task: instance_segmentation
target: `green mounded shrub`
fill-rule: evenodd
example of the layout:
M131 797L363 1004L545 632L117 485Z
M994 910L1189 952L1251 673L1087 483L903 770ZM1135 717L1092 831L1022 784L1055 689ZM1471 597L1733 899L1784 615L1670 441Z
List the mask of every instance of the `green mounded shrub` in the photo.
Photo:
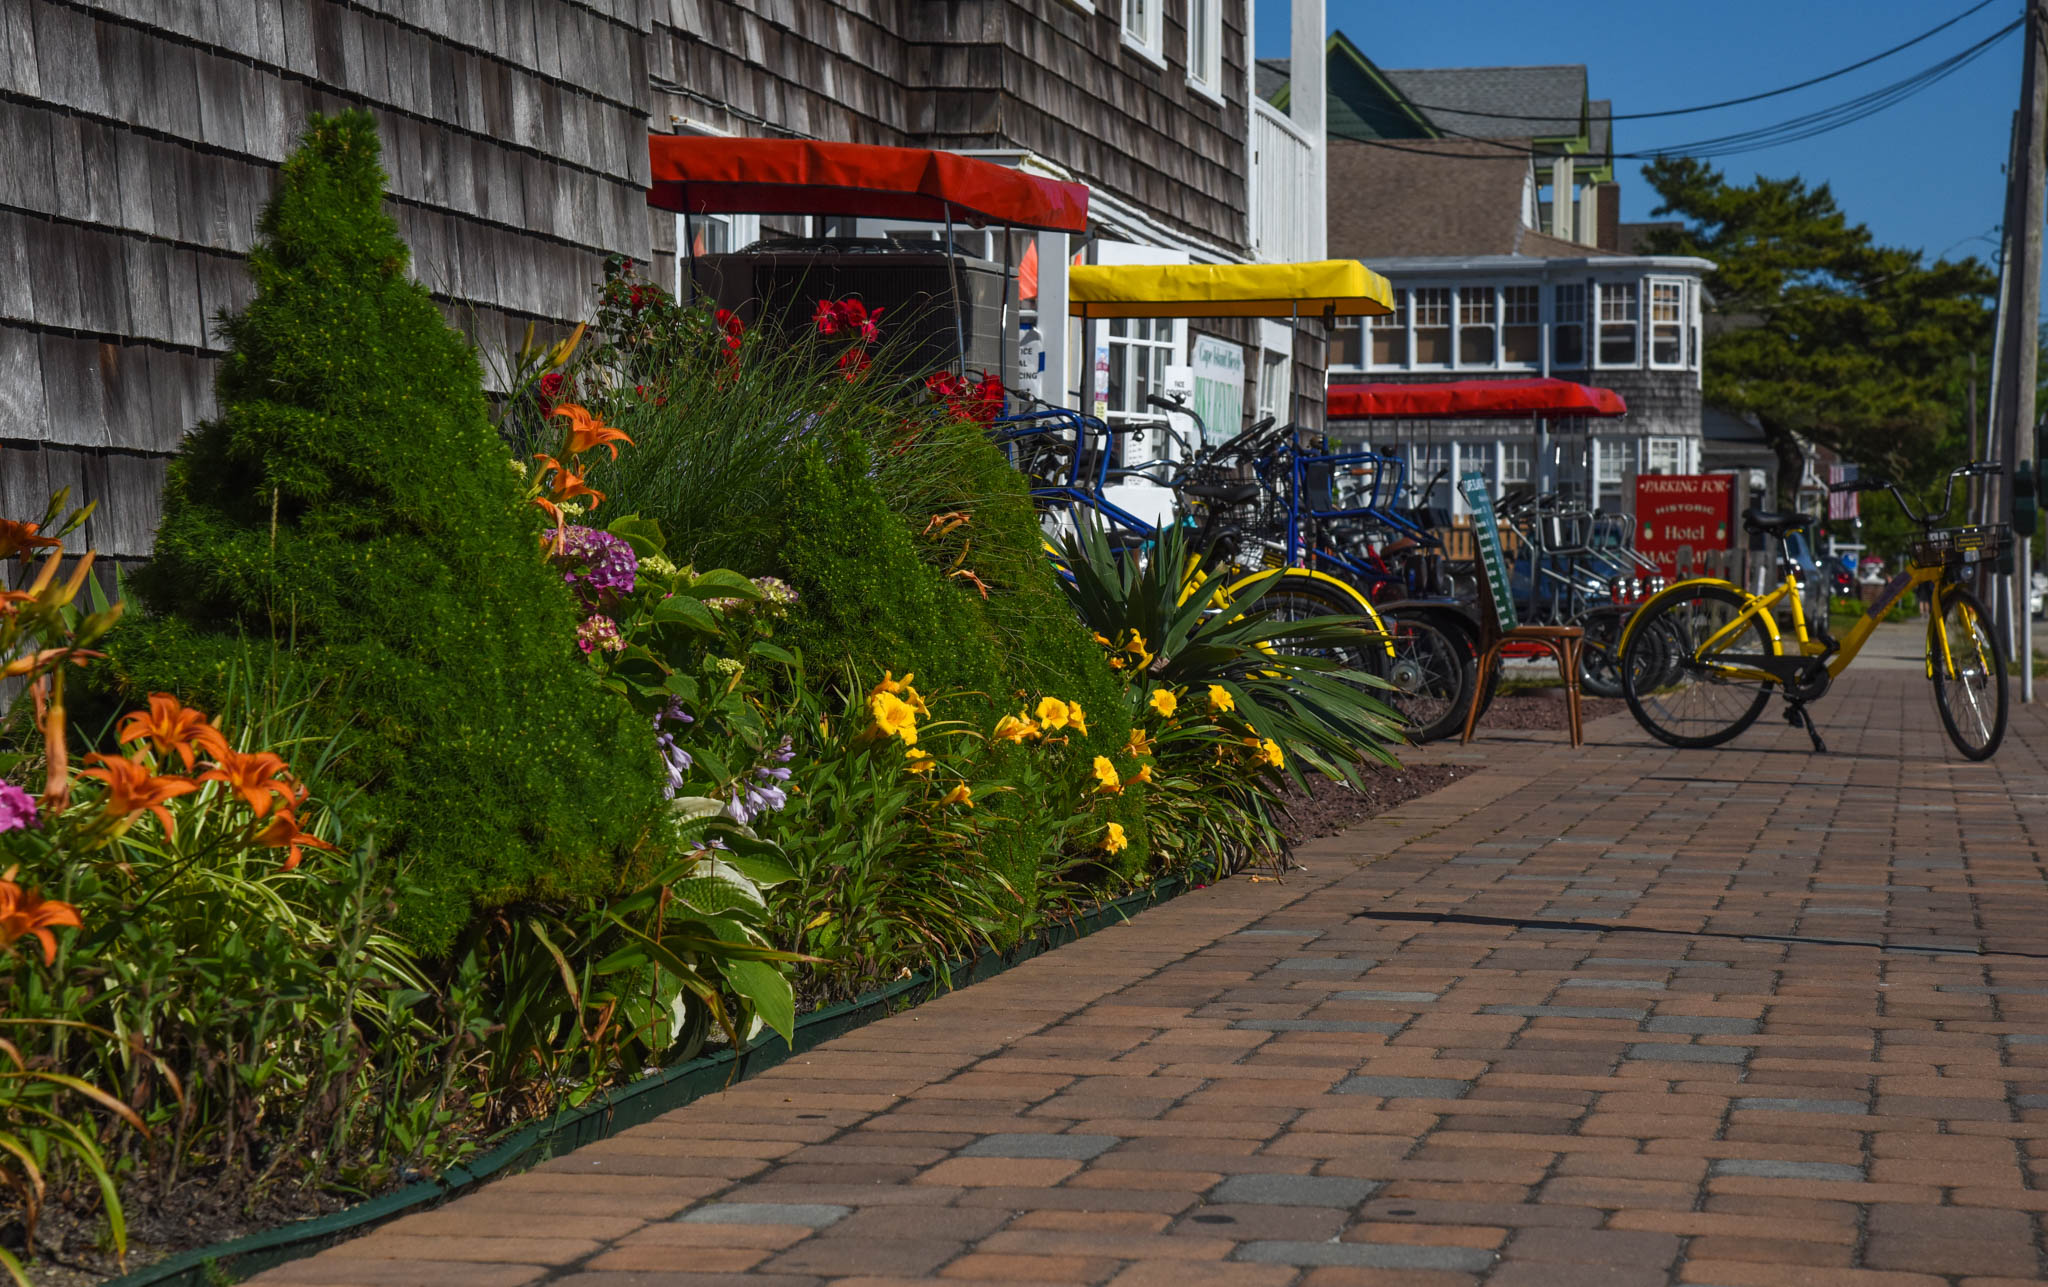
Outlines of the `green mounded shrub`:
M171 690L198 702L214 701L243 635L280 639L354 725L352 766L368 788L380 845L402 862L409 882L400 910L401 928L430 950L445 947L479 904L614 889L657 804L653 733L573 655L576 616L568 590L538 556L539 514L522 506L523 483L490 423L475 355L406 272L409 253L380 205L384 179L372 118L356 112L314 120L281 174L249 263L259 291L245 313L222 322L231 351L218 374L219 417L196 430L169 471L154 558L131 582L152 615L123 625L110 647L123 686L132 693Z

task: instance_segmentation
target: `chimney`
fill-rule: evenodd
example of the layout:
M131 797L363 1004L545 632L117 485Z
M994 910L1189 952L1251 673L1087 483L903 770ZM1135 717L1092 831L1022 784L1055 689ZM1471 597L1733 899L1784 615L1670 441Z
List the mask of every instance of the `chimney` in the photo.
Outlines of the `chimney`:
M1552 178L1552 220L1551 235L1566 241L1574 240L1574 210L1573 159L1566 155L1554 157L1551 162Z

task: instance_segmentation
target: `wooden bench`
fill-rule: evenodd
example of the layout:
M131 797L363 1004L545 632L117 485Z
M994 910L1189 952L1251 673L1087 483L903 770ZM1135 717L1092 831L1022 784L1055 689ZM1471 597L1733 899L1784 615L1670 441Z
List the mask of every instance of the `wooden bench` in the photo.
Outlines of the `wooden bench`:
M1482 687L1500 662L1504 648L1511 643L1533 643L1542 647L1556 659L1566 688L1571 746L1583 746L1583 733L1579 679L1584 633L1578 626L1523 625L1519 623L1499 527L1485 475L1472 471L1461 478L1459 486L1473 514L1472 528L1479 565L1478 587L1480 602L1481 649L1475 680L1474 699L1469 710L1461 742L1471 742L1480 712Z

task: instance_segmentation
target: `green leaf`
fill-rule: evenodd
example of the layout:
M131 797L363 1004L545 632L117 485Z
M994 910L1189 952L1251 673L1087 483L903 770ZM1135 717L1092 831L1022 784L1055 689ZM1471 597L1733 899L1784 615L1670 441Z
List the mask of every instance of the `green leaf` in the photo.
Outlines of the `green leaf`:
M716 615L699 600L685 593L680 592L658 602L649 614L652 621L659 624L680 624L707 633L717 633L719 625Z
M721 972L732 989L750 1002L756 1014L786 1041L794 1042L794 994L789 980L769 965L755 961L737 960L722 963Z
M626 515L612 521L607 527L607 531L625 540L634 550L637 556L644 559L666 553L665 539L658 523L636 513Z

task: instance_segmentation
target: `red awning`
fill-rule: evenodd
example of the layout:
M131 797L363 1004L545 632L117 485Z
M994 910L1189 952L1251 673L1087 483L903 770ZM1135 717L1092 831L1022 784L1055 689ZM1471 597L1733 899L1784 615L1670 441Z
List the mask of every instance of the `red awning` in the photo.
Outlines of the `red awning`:
M1086 232L1087 186L1045 179L989 162L944 151L807 140L725 138L658 134L650 136L651 178L649 205L690 214L823 214L942 221L947 215L966 223L1077 233Z
M1428 383L1331 384L1328 390L1327 417L1332 420L1385 419L1448 419L1572 417L1610 418L1627 414L1624 399L1612 390L1551 378Z

